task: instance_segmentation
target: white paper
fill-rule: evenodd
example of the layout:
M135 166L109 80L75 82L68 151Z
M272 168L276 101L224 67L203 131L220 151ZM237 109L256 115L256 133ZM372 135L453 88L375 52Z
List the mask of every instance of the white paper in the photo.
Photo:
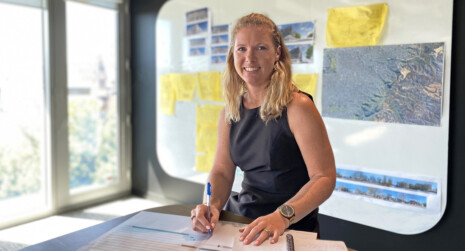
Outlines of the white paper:
M258 251L286 251L287 249L286 234L290 234L294 237L294 242L295 250L308 250L303 245L307 242L311 241L313 242L317 241L317 234L312 232L307 232L291 230L286 230L283 235L279 237L278 242L273 244L270 243L270 239L265 240L260 246L255 246L252 241L252 244L244 245L239 239L240 233L235 235L233 247L232 251L245 251L249 250Z
M228 237L231 231L237 231L243 225L229 222L219 222L216 227L213 235L201 233L191 230L190 217L142 211L119 225L91 243L79 249L79 251L92 250L92 251L103 250L111 250L115 251L122 250L144 251L163 250L171 250L175 251L180 250L202 250L202 248L219 251L229 251L232 249L233 239Z
M295 239L295 250L297 251L301 250L312 251L346 251L348 250L344 242L340 241L319 240L307 241Z
M268 239L259 246L251 245L245 245L239 241L240 234L239 229L244 228L245 224L224 221L220 221L215 227L213 234L205 234L191 230L190 217L150 212L142 211L127 220L89 244L79 249L79 251L101 251L105 250L120 251L126 250L139 251L167 250L174 251L191 251L195 250L206 251L261 250L271 251L275 250L283 251L287 250L285 234L292 234L294 238L295 250L347 250L343 242L325 241L317 240L317 233L289 230L287 230L279 239L278 243L272 245Z

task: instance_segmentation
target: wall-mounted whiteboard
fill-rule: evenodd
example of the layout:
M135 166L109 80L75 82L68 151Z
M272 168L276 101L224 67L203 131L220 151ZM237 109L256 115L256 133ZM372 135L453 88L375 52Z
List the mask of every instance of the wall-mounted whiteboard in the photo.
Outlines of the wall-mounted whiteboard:
M323 116L336 159L339 189L320 208L321 213L334 217L402 234L415 234L428 230L439 221L446 207L450 81L451 44L453 1L410 0L406 1L385 1L389 8L386 20L378 45L389 45L443 43L443 55L442 104L438 125L421 125L409 123L392 123L339 118ZM292 64L293 73L318 73L314 97L318 110L323 114L324 66L325 49L330 49L326 44L327 9L332 8L375 4L383 2L370 0L358 1L328 0L324 1L308 0L291 0L287 1L271 0L237 1L215 0L170 0L161 8L156 22L156 55L157 103L160 99L160 76L171 73L191 73L224 70L224 64L212 64L210 51L207 45L212 42L207 38L205 55L195 56L189 52L189 39L186 29L186 13L204 8L208 9L208 25L233 24L237 18L252 12L264 13L273 19L277 25L310 21L314 23L313 60L308 64ZM176 101L174 114L170 116L157 111L157 155L164 170L170 175L201 183L205 182L207 173L195 171L196 159L196 107L205 104L222 104L214 101L200 101L197 96L191 101ZM236 179L236 186L240 181L240 174Z

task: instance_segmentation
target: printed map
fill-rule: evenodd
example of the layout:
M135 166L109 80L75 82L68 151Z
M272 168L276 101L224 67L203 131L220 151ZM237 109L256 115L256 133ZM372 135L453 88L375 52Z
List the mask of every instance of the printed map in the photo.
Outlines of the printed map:
M442 103L444 62L444 43L423 43L421 44L411 44L380 46L341 48L330 48L324 50L322 112L323 116L346 119L435 126L440 126Z

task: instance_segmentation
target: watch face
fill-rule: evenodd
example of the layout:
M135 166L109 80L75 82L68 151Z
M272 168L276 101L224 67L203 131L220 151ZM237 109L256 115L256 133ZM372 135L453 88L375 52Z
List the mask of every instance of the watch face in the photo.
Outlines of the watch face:
M294 215L294 211L293 208L287 205L283 205L281 208L281 212L287 217L292 217Z

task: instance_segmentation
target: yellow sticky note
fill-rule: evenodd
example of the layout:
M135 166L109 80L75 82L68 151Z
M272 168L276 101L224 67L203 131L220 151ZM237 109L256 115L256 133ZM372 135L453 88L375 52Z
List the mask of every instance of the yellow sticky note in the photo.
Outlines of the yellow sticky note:
M218 105L206 104L207 105L197 106L196 113L196 121L197 127L201 126L210 125L217 126L218 121L221 111L224 107L222 105Z
M200 99L200 100L221 101L222 101L222 95L221 78L220 73L215 71L216 72L200 72L197 74L198 78L197 93Z
M183 101L190 101L193 99L195 87L197 82L197 78L195 74L174 73L169 75L171 83L173 84L176 92L176 100Z
M212 168L214 160L214 153L202 153L196 155L196 171L203 172L210 172Z
M201 126L197 128L196 143L196 151L199 152L203 152L214 153L216 152L217 138L217 127L216 125L214 126Z
M296 86L302 91L314 96L314 93L316 85L317 77L318 73L315 73L311 74L293 74L293 79Z
M174 87L170 80L169 75L162 75L160 81L160 95L159 106L163 114L169 115L173 115L175 112L175 99L176 101L175 91Z
M369 46L376 45L384 25L388 10L388 3L378 4L365 6L347 7L328 9L328 17L326 31L326 41L328 46L335 47Z
M212 167L217 144L217 125L220 114L223 106L219 105L215 105L207 104L208 105L197 106L196 113L196 153L197 151L196 160L196 171L210 171Z

